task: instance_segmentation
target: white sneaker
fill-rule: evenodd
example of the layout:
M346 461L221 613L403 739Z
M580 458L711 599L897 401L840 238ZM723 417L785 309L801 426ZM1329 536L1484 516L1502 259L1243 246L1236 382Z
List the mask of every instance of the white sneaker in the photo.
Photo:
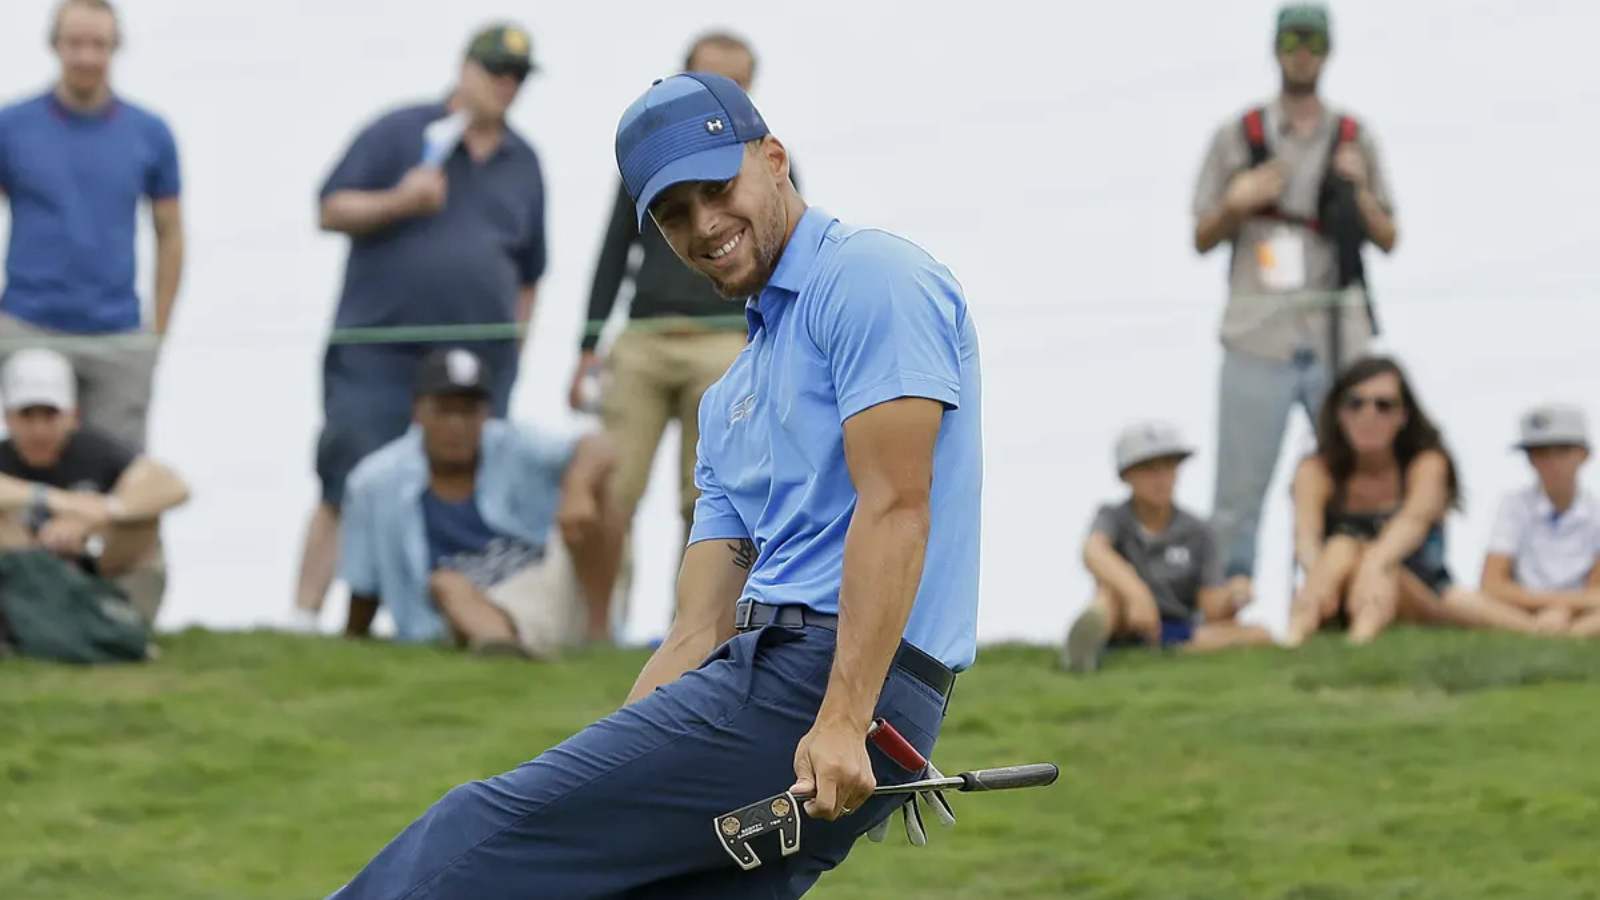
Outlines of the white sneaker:
M299 607L295 607L291 610L285 632L306 635L315 635L320 633L320 612Z
M1103 612L1092 605L1080 615L1070 628L1065 645L1060 657L1062 667L1071 672L1082 674L1093 672L1098 668L1100 656L1109 638L1109 624Z

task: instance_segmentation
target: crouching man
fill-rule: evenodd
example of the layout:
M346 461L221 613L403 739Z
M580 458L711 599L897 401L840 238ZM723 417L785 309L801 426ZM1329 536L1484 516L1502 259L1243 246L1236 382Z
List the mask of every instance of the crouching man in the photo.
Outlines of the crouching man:
M543 659L570 645L607 638L611 598L619 564L623 525L607 489L615 456L603 437L565 438L490 417L492 379L483 360L466 349L455 348L433 352L421 365L415 395L413 428L363 460L350 476L341 528L341 574L352 592L346 635L365 636L381 603L394 619L396 639L409 642L446 641L484 653L513 653Z
M173 470L129 448L107 434L79 424L76 375L66 357L51 349L31 348L11 354L0 374L8 436L0 445L0 530L0 548L7 550L44 549L116 584L148 627L155 621L165 589L166 576L159 545L160 516L187 501L190 489Z

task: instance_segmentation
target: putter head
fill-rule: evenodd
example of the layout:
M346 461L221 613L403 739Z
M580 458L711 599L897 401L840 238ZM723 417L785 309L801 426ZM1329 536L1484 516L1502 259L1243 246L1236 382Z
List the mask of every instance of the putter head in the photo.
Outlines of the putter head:
M782 856L788 856L798 851L800 832L800 805L792 794L785 792L715 817L713 824L718 840L742 870L749 871L759 866L762 862L747 843L755 837L774 831L778 831Z

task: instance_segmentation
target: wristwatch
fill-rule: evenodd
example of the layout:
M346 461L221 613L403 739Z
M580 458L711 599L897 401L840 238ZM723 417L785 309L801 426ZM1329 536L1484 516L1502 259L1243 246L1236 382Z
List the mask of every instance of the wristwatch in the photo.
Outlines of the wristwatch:
M50 518L51 514L49 506L49 486L40 482L33 482L31 486L31 492L29 513L31 521L41 524Z

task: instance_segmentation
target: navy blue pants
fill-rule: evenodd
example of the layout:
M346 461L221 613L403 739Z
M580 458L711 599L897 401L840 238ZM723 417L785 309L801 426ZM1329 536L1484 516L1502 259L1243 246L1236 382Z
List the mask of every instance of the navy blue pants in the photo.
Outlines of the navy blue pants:
M455 787L383 849L351 882L332 896L338 900L586 898L797 898L845 857L856 839L894 811L898 798L877 798L835 823L804 819L798 853L782 858L773 834L751 843L763 864L750 872L739 870L714 833L715 816L786 790L793 782L794 748L815 721L831 667L835 635L827 629L772 626L738 635L722 646L698 669L603 719L509 773ZM876 714L886 718L925 755L932 753L946 702L935 690L896 667L884 684ZM917 778L869 747L876 777L881 785Z

